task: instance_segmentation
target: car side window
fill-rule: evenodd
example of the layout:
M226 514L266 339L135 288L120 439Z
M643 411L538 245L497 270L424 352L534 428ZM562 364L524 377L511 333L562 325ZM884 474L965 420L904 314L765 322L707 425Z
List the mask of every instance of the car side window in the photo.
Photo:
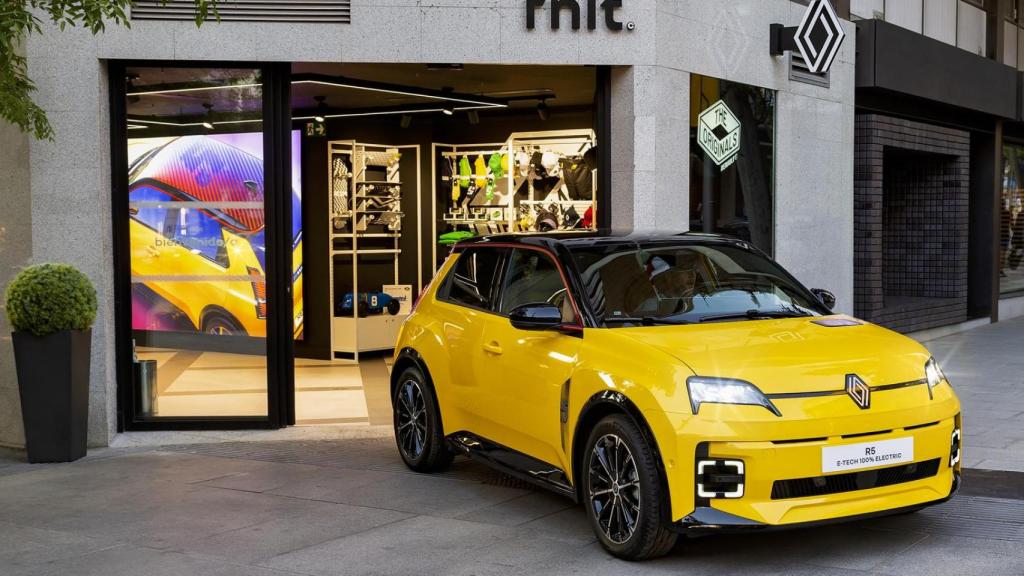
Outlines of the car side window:
M559 307L562 311L562 321L569 323L576 321L574 310L559 269L550 256L540 251L523 249L515 249L512 253L498 311L505 316L516 308L525 304L548 303Z
M504 250L489 248L472 248L463 251L453 268L446 285L446 295L443 299L452 303L488 310L492 309L494 285Z

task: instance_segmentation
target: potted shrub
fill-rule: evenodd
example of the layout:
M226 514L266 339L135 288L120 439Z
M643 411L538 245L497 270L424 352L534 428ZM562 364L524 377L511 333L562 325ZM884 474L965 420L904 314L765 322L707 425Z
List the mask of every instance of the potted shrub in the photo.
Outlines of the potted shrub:
M68 462L83 457L86 452L88 417L91 327L96 317L97 301L95 289L87 277L72 266L64 264L42 264L26 268L15 277L6 290L6 311L13 333L15 359L29 462Z

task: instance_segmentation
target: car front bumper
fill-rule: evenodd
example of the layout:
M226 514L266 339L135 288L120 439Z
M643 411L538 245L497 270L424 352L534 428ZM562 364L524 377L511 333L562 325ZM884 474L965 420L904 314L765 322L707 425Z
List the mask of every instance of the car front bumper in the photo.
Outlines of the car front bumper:
M755 532L804 529L833 524L865 520L913 512L934 505L944 503L954 496L960 485L961 479L960 472L954 470L952 486L948 495L943 498L926 502L922 504L911 505L819 520L800 521L786 524L771 524L739 516L710 507L701 506L681 520L673 524L672 529L691 537L715 534L734 534Z
M948 499L959 485L960 463L950 464L951 434L961 429L959 403L949 389L936 394L936 401L922 405L899 402L868 411L843 413L832 409L802 418L776 418L761 407L719 407L697 416L667 414L668 429L654 429L656 436L674 441L660 444L670 496L672 524L689 531L718 529L801 525L889 513L923 507ZM838 472L823 472L823 448L913 437L913 462ZM743 492L739 497L702 497L698 490L698 462L705 459L742 461L744 469ZM810 490L775 488L776 481L798 487L828 485L830 492L820 493ZM897 471L911 463L919 466Z

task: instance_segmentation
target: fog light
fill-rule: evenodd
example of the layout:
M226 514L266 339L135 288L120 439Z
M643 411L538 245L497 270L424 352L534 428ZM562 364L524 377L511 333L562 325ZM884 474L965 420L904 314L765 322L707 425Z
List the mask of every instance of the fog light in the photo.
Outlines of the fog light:
M951 438L951 444L949 466L954 467L960 462L961 454L961 432L959 428L955 428L952 433Z
M740 498L744 495L745 470L743 461L737 460L702 459L697 462L697 496L703 498Z

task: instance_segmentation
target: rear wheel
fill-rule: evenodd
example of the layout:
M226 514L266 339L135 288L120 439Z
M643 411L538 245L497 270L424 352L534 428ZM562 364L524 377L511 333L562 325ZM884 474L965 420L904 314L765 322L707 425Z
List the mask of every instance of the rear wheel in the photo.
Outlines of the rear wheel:
M444 470L452 461L453 455L445 444L436 397L432 387L426 380L420 370L414 367L409 367L401 373L392 399L394 416L394 429L397 443L401 457L408 467L418 472L432 472Z
M602 419L591 432L582 464L584 501L589 519L602 546L615 556L633 561L660 556L670 552L677 539L677 534L667 527L667 519L663 517L661 485L655 454L636 425L627 416L613 415Z
M205 314L202 321L202 332L215 335L245 335L245 331L236 320L226 313L215 311L210 311Z

